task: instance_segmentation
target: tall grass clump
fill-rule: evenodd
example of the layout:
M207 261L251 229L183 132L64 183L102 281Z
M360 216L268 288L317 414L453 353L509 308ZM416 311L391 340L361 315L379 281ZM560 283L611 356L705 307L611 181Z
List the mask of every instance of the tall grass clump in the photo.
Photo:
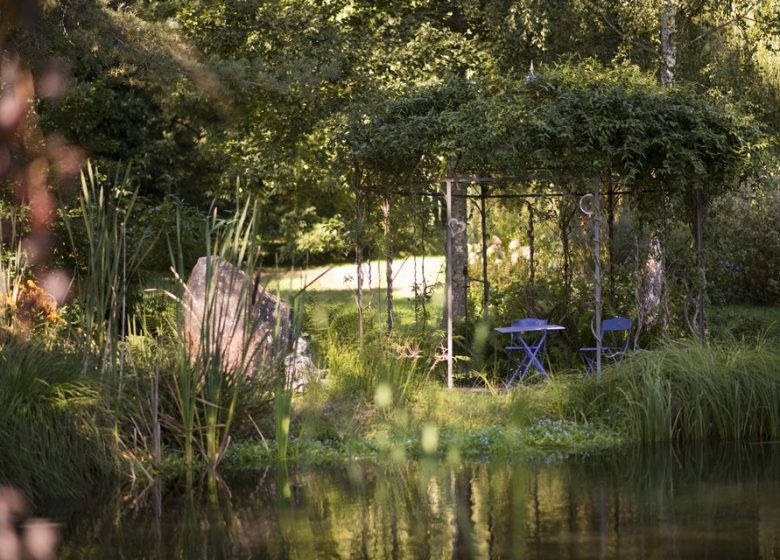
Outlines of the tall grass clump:
M0 289L4 297L0 304L4 312L2 316L5 326L11 326L11 317L7 303L16 301L19 295L21 285L27 269L27 260L26 255L22 248L19 223L20 219L17 211L13 210L8 212L5 218L9 226L7 235L2 234L4 228L0 228Z
M764 343L731 342L704 346L691 341L687 343L669 343L657 350L641 352L625 360L621 366L607 371L600 380L583 389L594 396L589 415L605 414L622 423L634 440L644 442L682 440L776 440L780 434L780 348Z
M96 483L107 478L115 467L110 439L98 426L96 419L106 413L101 401L99 388L93 377L83 377L80 356L47 348L41 341L8 339L0 347L0 470L0 477L34 495L45 497L68 497L84 495L94 488Z
M311 328L318 353L322 357L334 390L340 394L373 398L381 393L380 401L391 397L394 402L401 403L410 399L421 389L429 378L433 364L429 341L395 335L389 338L384 330L376 327L366 333L362 344L358 343L353 323L355 311L348 306L320 306L309 310L309 316L313 318Z
M261 287L258 283L261 264L259 205L255 200L237 195L235 211L222 218L213 207L205 220L205 237L206 241L205 300L197 305L184 279L188 272L183 269L181 229L177 228L176 242L170 245L177 276L181 281L181 295L176 297L182 309L179 328L177 365L173 378L173 391L180 415L182 443L186 465L192 466L197 448L208 467L214 468L219 464L230 441L232 427L237 418L243 395L250 393L259 401L274 399L278 439L288 436L291 392L284 368L284 357L288 351L289 321L281 316L281 301L277 299L276 322L268 333L268 327L260 324L256 312L256 298ZM259 356L263 350L254 336L260 330L270 339L273 350L269 356ZM221 260L241 270L246 275L232 274L227 279L220 269ZM185 332L184 316L188 312L199 328L195 334ZM226 355L226 346L236 347L236 340L239 347L240 358L236 360ZM225 296L230 292L238 295L234 300ZM279 442L280 450L286 446Z
M73 306L78 333L78 341L82 349L85 371L94 357L98 358L100 373L110 370L111 378L121 376L122 367L120 342L127 333L126 317L130 278L138 272L144 258L154 244L154 235L150 230L132 243L128 243L128 229L132 223L139 190L131 188L128 167L123 174L117 173L110 187L100 180L98 170L89 162L81 175L81 187L77 209L63 214L64 224L77 260L76 279L77 305ZM121 381L116 379L119 393L116 398L121 398Z

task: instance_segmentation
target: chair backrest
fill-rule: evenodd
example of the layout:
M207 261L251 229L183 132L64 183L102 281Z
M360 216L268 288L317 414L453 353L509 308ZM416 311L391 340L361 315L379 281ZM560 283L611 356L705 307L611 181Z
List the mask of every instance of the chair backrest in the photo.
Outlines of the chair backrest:
M609 332L616 333L624 333L619 335L614 335L611 337L611 344L607 341L607 345L611 347L613 351L617 351L625 353L628 349L630 332L632 327L632 320L624 317L616 317L602 321L602 335Z
M548 319L530 318L525 318L512 321L512 326L523 327L539 327L544 326L548 324Z
M607 319L602 321L601 332L616 331L630 331L632 327L632 320L624 317L614 317L616 318Z

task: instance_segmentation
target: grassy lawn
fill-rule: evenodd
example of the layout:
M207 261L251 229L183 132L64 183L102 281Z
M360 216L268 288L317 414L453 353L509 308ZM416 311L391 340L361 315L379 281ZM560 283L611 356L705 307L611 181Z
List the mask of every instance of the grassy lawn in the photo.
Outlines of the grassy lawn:
M303 290L304 303L308 317L313 317L319 307L327 307L343 305L355 305L356 269L354 264L336 264L292 271L265 273L266 289L288 301ZM434 256L423 259L410 257L393 262L394 286L393 293L396 325L402 329L412 326L415 321L414 283L422 284L423 276L428 286L433 287L430 299L426 303L430 324L440 325L444 296L444 257ZM367 330L374 326L380 329L385 324L387 296L385 278L385 261L374 261L365 268L363 300L369 322Z
M354 264L343 264L325 265L312 268L289 271L271 271L266 273L267 289L287 293L294 293L308 285L307 291L311 293L324 292L353 292L356 288L356 268ZM443 256L428 256L424 258L405 257L394 261L392 267L394 279L394 297L410 297L414 295L413 286L415 282L421 283L424 277L428 285L443 284L445 277L445 261ZM386 261L378 259L363 266L365 276L363 289L368 292L385 291Z

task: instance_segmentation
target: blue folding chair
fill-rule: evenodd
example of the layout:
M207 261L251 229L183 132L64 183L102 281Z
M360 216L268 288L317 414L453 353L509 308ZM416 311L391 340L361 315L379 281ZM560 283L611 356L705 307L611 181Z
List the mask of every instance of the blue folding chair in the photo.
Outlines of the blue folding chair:
M603 320L601 325L602 347L602 359L615 364L621 363L628 350L630 334L632 327L632 320L624 317L616 317L609 319ZM579 349L585 362L586 368L586 373L591 373L596 365L597 347L584 347Z
M507 385L511 385L518 376L523 380L532 367L546 377L546 372L540 360L544 358L547 336L547 330L542 329L537 331L536 328L545 327L548 323L547 319L529 318L516 320L511 323L512 327L528 328L528 341L524 332L511 333L510 344L504 348L508 358L508 368L507 375L511 375Z

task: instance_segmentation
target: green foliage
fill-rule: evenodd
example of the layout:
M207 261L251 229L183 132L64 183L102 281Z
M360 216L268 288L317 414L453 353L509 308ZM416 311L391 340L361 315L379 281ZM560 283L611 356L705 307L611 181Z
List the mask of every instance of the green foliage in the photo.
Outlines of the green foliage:
M708 259L708 273L713 284L712 299L717 302L768 305L780 305L780 186L775 182L767 181L763 188L743 188L733 195L716 202L710 214L707 251Z
M100 386L92 370L84 377L79 355L48 348L39 341L23 341L5 338L0 350L0 445L5 450L0 456L0 476L5 482L9 482L38 497L57 497L62 498L88 495L115 472L116 467L109 433L104 427L107 412L100 396Z
M780 341L780 307L764 307L728 306L726 307L715 307L711 314L710 330L713 338L726 341L741 340L755 340Z
M381 327L370 329L361 344L356 335L356 323L352 307L334 306L329 308L321 307L310 312L313 319L310 325L309 332L315 345L315 351L321 358L322 364L328 371L328 382L338 394L360 397L369 400L374 400L379 391L383 392L380 400L389 399L385 405L403 403L413 396L426 382L430 374L431 358L427 354L430 341L413 339L400 335L398 339L387 338Z
M583 415L590 417L604 415L622 423L633 441L648 442L683 440L773 440L778 437L780 421L780 354L774 346L764 343L733 342L716 344L706 347L696 344L669 344L657 350L639 353L625 360L621 366L605 373L601 379L582 389L590 402L586 407L578 406Z
M310 256L313 260L320 259L325 256L337 260L344 257L349 247L349 241L344 221L340 214L329 218L325 218L312 224L310 228L296 236L295 251L299 254ZM315 209L311 208L313 214Z

